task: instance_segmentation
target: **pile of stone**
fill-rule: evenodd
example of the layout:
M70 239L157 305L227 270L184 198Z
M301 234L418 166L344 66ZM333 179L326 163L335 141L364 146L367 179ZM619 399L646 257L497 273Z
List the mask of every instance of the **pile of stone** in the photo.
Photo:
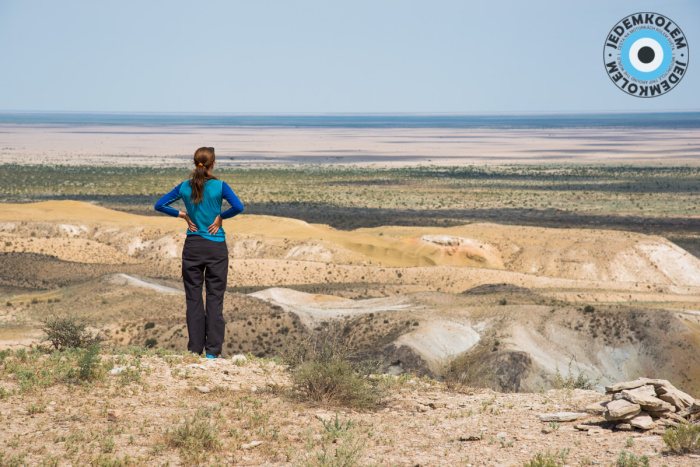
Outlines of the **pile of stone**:
M655 427L657 423L669 426L677 426L681 423L694 421L700 417L700 400L696 401L693 397L675 388L668 380L640 378L636 380L618 383L606 387L606 393L612 395L612 400L601 404L602 414L608 422L615 422L615 428L619 430L632 430L636 428L643 430L649 430Z

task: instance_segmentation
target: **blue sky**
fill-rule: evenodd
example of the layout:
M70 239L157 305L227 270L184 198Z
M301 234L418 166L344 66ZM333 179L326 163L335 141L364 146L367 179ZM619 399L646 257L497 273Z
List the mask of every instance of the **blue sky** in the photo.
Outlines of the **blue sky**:
M656 11L676 21L686 34L691 51L700 46L700 0L489 1L297 0L117 1L0 1L0 110L44 111L286 113L403 112L450 113L700 110L700 67L691 56L688 74L672 92L654 99L636 99L618 90L606 75L601 57L606 33L624 16L639 11Z

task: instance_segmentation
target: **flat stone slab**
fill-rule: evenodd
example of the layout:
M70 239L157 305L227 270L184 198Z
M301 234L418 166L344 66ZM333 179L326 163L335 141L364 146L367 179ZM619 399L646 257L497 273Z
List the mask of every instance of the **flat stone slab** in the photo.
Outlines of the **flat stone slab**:
M665 386L661 386L656 389L657 397L662 400L673 405L679 409L684 409L691 406L694 402L694 398L688 394L675 388Z
M641 413L629 421L629 424L634 427L639 428L643 430L649 430L655 427L655 424L653 420L649 415L645 413Z
M648 384L648 378L639 378L639 379L631 381L617 383L607 386L605 386L606 392L612 393L617 392L624 390L634 389Z
M631 416L635 416L641 412L641 407L639 404L633 403L625 399L618 399L620 400L615 400L608 403L604 415L607 420L619 420Z
M548 414L544 414L539 417L541 422L568 422L577 420L591 416L587 413L567 412L560 412L558 413Z
M602 402L591 404L585 407L585 409L588 413L596 415L601 415L605 412L607 404L611 401L605 401L603 402Z
M623 390L621 393L626 400L634 404L638 404L643 409L651 410L656 412L665 411L670 411L674 408L672 405L654 396L648 395L642 392Z

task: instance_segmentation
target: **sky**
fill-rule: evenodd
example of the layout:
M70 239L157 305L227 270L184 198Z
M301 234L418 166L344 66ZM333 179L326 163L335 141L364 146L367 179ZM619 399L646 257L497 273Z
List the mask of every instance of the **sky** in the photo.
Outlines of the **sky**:
M0 111L179 112L214 113L467 113L576 112L700 110L700 66L691 55L688 72L675 89L656 99L639 99L623 93L610 81L603 65L603 44L611 28L627 14L651 10L669 17L683 29L691 51L700 50L700 0L483 1L305 0L110 1L0 0Z

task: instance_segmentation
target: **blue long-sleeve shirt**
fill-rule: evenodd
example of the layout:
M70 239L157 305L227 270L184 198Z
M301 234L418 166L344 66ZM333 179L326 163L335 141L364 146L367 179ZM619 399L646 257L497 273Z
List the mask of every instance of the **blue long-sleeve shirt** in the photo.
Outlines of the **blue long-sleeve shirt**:
M182 199L190 218L199 227L196 232L187 231L187 235L200 235L210 240L217 241L225 241L225 233L222 225L216 234L212 235L206 230L213 222L218 214L224 220L243 212L244 208L241 202L225 181L209 179L205 182L204 187L203 200L197 204L192 203L192 192L189 181L184 181L156 202L154 209L177 218L179 211L169 206L178 199ZM221 212L222 204L224 198L231 206L228 210Z

